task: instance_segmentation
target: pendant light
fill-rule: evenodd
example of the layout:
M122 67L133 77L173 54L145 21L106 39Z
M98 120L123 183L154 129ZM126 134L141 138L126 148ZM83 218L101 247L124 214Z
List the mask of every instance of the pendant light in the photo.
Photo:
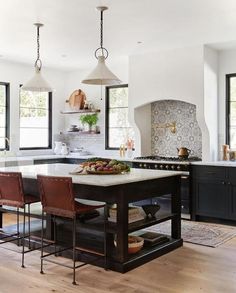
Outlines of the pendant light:
M103 12L109 8L105 6L100 6L96 8L100 13L100 47L96 49L95 54L96 59L98 60L98 64L97 65L94 69L86 78L86 79L82 80L82 83L96 85L111 85L120 84L121 82L118 78L118 77L113 74L108 68L105 63L106 58L107 59L108 55L108 51L107 49L103 47Z
M22 86L22 89L26 91L39 92L52 92L53 90L51 86L48 83L43 77L41 72L42 66L42 62L40 58L40 45L39 38L40 40L39 29L44 25L40 23L35 23L34 25L36 26L37 30L37 58L34 65L35 69L35 73L33 77L26 83Z

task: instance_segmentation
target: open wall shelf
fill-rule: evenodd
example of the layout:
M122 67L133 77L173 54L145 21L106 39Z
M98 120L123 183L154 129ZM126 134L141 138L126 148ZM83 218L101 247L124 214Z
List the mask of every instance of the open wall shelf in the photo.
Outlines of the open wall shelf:
M100 111L100 109L90 110L83 109L81 110L72 111L74 110L62 111L59 112L62 114L86 114L99 113Z

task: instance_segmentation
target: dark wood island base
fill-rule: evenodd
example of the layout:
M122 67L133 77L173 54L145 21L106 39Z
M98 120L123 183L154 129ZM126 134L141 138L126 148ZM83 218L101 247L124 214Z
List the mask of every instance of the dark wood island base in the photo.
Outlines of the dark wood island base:
M73 182L75 192L80 199L92 200L106 202L108 205L117 204L117 223L108 222L106 231L108 232L107 242L109 258L108 263L110 269L119 272L124 273L165 254L183 245L183 241L181 238L181 212L180 189L180 175L176 172L132 169L135 176L140 178L133 180L127 180L125 175L120 175L123 180L124 177L124 183L105 184L102 182L105 175L99 176L101 183L85 184L79 181ZM171 220L171 234L168 242L150 247L143 247L137 254L128 254L128 234L168 220ZM128 224L128 207L131 203L163 195L166 194L171 194L171 212L163 214L158 212L155 219L146 219ZM38 194L37 180L24 175L24 170L22 170L25 192ZM59 228L62 242L69 243L71 239L70 232L64 233L62 224ZM53 239L53 226L48 218L47 223L47 237ZM96 233L101 233L99 226L93 225L94 235L93 241L96 246ZM90 257L83 253L79 259L83 260ZM103 261L93 263L102 266ZM82 236L78 229L78 239ZM116 237L116 248L114 245L114 237ZM141 172L147 177L142 179ZM18 167L10 167L11 171ZM84 225L89 227L89 221ZM66 164L58 164L61 165L68 165Z

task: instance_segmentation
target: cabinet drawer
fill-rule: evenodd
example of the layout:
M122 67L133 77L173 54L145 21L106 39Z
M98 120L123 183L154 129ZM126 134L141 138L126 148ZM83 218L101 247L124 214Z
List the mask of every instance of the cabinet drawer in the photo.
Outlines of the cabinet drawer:
M206 166L192 166L192 176L195 177L207 179L225 179L226 177L226 168L224 167Z

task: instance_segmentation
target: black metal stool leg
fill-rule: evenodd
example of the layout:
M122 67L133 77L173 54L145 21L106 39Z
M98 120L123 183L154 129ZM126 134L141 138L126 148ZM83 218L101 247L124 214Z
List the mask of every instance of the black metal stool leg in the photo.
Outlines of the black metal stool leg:
M24 262L25 246L25 204L24 206L23 221L23 229L22 244L22 266L20 267L24 268L25 266L24 267Z
M76 217L74 217L73 222L73 280L72 284L75 285L76 285L75 276L75 265L76 259L75 260L76 255L75 254L76 250L75 252L76 242Z
M30 224L31 215L30 217L30 204L28 204L28 236L29 234L28 239L29 243L28 246L30 250L31 248L31 233L30 235L31 231L30 233L31 229Z
M20 242L19 239L20 241L19 236L20 238L19 231L19 209L17 206L17 246L21 245L20 244Z
M44 213L42 208L42 220L41 224L42 222L41 231L41 268L40 272L41 274L45 273L43 271L43 244L44 228Z

